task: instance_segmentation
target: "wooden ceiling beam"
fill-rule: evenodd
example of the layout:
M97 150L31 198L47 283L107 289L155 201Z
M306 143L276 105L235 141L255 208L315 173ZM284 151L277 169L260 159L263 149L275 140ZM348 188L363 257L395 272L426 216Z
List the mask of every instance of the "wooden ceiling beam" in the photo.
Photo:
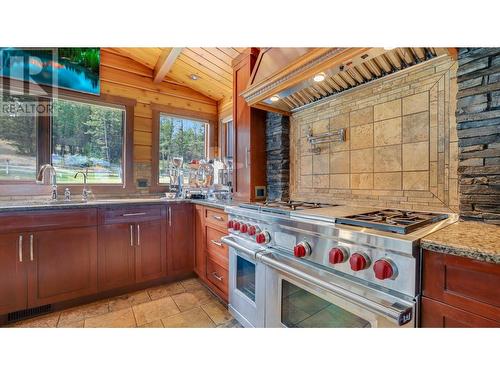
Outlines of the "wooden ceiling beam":
M177 58L180 54L184 48L172 48L171 50L167 49L163 50L161 55L159 57L154 69L153 80L156 83L162 82L174 64Z

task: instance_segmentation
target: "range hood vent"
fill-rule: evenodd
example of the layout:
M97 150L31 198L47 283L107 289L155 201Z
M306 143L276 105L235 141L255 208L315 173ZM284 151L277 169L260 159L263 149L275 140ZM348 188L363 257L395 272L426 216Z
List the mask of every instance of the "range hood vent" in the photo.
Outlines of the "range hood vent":
M241 94L250 106L280 113L289 114L319 100L380 78L444 54L454 55L456 49L450 48L411 48L387 49L381 48L318 48L302 49L299 57L278 69L278 64L271 59L276 59L277 53L272 54L272 49L262 49L256 62L249 87ZM270 70L268 66L274 66L274 70Z

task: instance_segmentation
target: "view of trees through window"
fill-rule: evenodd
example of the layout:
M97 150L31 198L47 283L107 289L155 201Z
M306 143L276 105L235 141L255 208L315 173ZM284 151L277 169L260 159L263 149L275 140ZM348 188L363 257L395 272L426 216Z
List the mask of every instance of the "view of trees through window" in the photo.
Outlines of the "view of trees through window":
M159 183L170 183L170 172L171 162L173 157L183 157L184 163L188 163L193 159L198 160L206 158L205 144L206 128L206 122L198 121L161 114L160 116L159 133Z
M56 168L58 180L63 183L82 183L73 177L78 170L88 169L88 182L94 184L101 184L122 183L123 139L125 110L119 108L109 107L65 100L55 100L52 124L52 164Z
M125 110L120 108L59 99L54 99L53 104L53 111L51 119L51 132L52 136L51 153L52 163L56 170L59 183L82 183L82 177L74 178L75 173L80 170L88 169L88 182L92 184L115 184L123 183L123 151ZM39 157L37 147L37 121L36 116L29 116L21 111L13 111L10 115L3 114L0 118L0 180L21 181L34 181L37 173L37 157ZM10 104L27 102L36 104L37 98L14 96L3 94L0 103Z
M0 119L0 180L32 181L36 178L37 156L37 135L36 118L20 112L14 112L8 115L3 113ZM0 106L4 103L12 103L33 102L33 98L18 96L12 96L4 94L0 98Z

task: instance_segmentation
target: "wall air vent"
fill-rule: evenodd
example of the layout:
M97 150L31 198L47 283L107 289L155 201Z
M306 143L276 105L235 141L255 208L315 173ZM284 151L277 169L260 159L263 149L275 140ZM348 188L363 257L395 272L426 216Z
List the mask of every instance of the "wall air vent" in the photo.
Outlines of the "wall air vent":
M14 312L8 314L8 319L6 320L10 323L11 322L15 322L19 320L33 317L47 313L52 311L52 305L48 304L48 305L41 306L34 308L27 309Z

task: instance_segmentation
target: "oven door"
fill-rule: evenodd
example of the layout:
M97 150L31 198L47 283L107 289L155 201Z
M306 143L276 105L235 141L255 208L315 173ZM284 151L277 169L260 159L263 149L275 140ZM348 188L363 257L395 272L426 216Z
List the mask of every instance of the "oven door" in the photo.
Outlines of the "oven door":
M266 327L334 328L364 328L387 327L415 327L415 302L408 299L394 297L366 286L355 283L333 273L317 269L281 255L273 253L262 254L261 261L267 265L266 270Z
M221 240L229 246L229 310L236 319L245 327L264 327L265 315L265 266L261 263L255 260L255 253L261 249L248 247L235 239L228 236Z

